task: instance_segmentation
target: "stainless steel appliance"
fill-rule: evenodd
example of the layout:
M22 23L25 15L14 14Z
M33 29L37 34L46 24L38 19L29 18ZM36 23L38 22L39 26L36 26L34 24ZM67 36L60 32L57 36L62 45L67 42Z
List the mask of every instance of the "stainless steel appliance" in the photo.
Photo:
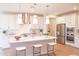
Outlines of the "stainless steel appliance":
M74 28L73 27L71 28L67 28L67 41L73 41L74 43Z
M66 24L57 24L57 32L56 30L57 34L57 43L61 44L65 44L66 34Z

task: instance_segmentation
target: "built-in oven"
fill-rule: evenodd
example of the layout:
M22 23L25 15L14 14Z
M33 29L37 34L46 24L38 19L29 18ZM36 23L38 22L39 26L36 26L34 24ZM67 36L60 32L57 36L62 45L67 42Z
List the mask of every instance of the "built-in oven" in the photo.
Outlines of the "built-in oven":
M67 28L67 40L70 41L74 41L74 28Z

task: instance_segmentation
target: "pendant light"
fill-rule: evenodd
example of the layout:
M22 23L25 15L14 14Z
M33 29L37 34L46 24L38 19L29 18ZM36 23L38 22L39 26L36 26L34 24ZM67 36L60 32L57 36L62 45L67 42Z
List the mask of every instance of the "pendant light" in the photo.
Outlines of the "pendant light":
M33 15L33 24L38 24L38 22L37 15ZM33 11L34 13L34 7L38 4L34 3Z
M19 2L18 7L19 7L18 10L18 24L23 24L22 16L21 9L21 4Z
M47 24L51 23L49 22L49 18L50 17L46 16L46 24Z
M33 15L33 24L38 24L37 15Z
M50 24L49 17L47 16L45 16L46 24ZM47 6L46 5L47 11L49 6L48 5Z

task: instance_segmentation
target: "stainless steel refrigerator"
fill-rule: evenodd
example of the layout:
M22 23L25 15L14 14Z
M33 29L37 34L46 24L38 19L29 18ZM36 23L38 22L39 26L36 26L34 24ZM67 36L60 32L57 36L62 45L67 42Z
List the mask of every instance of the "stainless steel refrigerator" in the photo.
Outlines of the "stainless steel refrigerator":
M65 44L66 34L66 24L57 24L57 29L56 27L57 31L56 29L57 35L57 43L61 44Z

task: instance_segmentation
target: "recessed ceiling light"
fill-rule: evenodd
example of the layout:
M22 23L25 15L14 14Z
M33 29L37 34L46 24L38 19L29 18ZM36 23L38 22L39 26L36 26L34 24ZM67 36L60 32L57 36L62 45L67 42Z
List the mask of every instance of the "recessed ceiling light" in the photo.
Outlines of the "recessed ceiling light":
M77 10L77 7L73 7L74 10Z

